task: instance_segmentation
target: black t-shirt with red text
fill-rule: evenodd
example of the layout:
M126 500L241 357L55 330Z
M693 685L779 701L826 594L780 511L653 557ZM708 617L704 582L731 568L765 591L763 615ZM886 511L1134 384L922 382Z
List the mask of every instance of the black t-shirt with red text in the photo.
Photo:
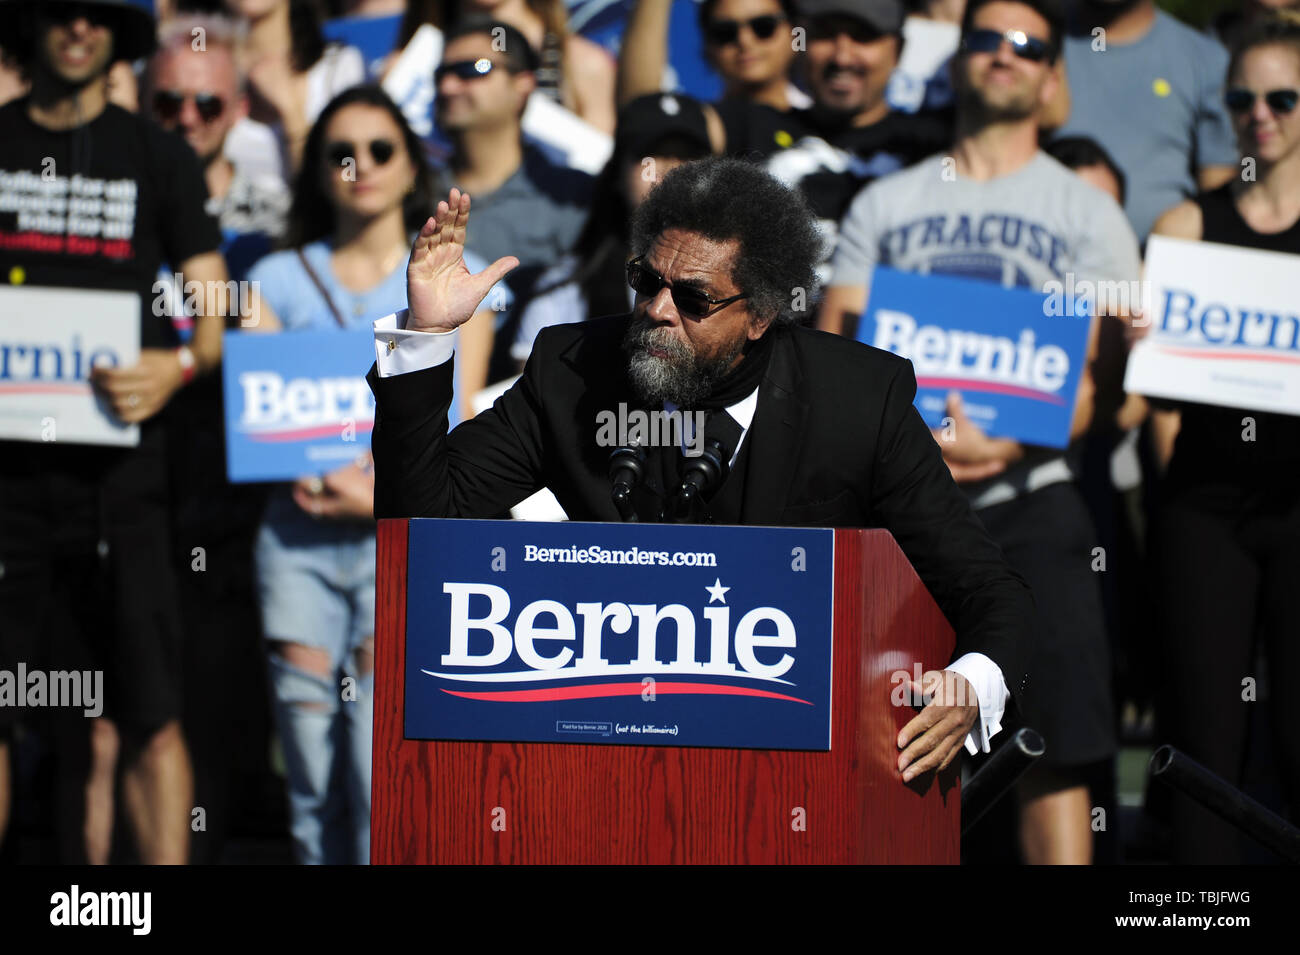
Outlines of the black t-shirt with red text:
M0 107L0 282L40 286L131 291L141 296L141 347L170 347L178 343L169 317L155 314L153 289L161 264L177 270L191 256L217 250L221 241L217 223L205 210L207 192L200 162L183 138L110 103L98 117L75 129L52 131L30 120L25 97Z

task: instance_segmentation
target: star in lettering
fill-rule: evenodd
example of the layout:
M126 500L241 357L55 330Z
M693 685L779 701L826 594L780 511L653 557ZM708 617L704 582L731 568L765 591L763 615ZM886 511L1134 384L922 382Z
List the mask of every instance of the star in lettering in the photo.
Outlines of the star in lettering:
M720 582L720 578L715 578L715 584L710 587L705 587L706 591L710 593L710 598L709 603L711 604L716 601L726 604L725 595L731 588L722 586Z

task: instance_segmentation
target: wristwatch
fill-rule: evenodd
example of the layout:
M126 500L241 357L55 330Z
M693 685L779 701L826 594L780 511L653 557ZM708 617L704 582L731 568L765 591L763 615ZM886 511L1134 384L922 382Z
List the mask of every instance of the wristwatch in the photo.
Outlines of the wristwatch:
M187 346L182 345L175 352L181 367L182 379L184 384L188 384L196 377L197 371L197 364L192 350Z

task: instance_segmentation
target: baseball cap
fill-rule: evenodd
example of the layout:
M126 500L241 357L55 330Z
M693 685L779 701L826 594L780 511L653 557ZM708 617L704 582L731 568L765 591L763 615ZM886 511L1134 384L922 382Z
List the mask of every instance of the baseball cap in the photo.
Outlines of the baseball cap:
M691 97L675 93L654 93L638 97L624 106L618 113L615 142L615 154L624 157L638 157L653 154L653 146L670 137L698 145L703 156L712 152L705 114L699 102Z
M881 34L895 34L901 31L905 13L903 0L796 0L796 7L799 15L806 18L839 15L851 17L864 22Z

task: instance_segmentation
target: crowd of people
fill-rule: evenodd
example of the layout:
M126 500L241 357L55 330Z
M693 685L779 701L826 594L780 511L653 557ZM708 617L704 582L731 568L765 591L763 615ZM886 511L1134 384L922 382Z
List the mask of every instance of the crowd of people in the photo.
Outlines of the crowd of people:
M406 305L406 264L414 236L453 186L473 196L466 262L474 274L505 255L520 261L459 332L453 422L475 416L475 394L522 371L542 328L628 312L632 215L664 176L686 162L723 154L755 164L807 200L821 247L802 322L853 338L878 266L1044 291L1053 281L1136 282L1151 234L1300 254L1300 2L1244 0L1200 30L1144 0L634 0L613 51L573 30L563 0L165 0L0 0L0 276L10 285L129 290L141 296L140 363L93 373L112 414L141 428L132 449L0 440L0 667L104 670L107 706L101 717L0 706L0 859L221 861L234 833L288 831L299 863L368 861L375 605L374 460L368 455L286 485L231 484L226 478L219 365L223 329L255 334L362 329ZM1114 761L1123 740L1170 742L1236 786L1243 784L1249 743L1267 723L1279 812L1300 822L1300 706L1279 685L1299 651L1285 568L1300 565L1300 417L1258 411L1244 442L1241 410L1124 393L1126 354L1147 327L1134 309L1095 314L1066 449L1039 447L985 434L953 393L946 408L956 437L935 435L952 476L1037 601L1029 683L1012 721L1040 731L1048 751L1014 789L1015 828L997 835L1025 863L1117 861L1098 849L1097 807L1115 807ZM66 227L18 219L34 195L19 173L74 182L132 183L131 244L77 254L44 241ZM1169 860L1238 863L1245 851L1236 830L1180 794L1146 807ZM176 303L188 283L227 291L187 310ZM699 71L679 70L682 37L699 46ZM248 281L250 301L230 301L228 279ZM1262 676L1258 713L1242 682ZM166 308L158 308L159 276L172 277Z

